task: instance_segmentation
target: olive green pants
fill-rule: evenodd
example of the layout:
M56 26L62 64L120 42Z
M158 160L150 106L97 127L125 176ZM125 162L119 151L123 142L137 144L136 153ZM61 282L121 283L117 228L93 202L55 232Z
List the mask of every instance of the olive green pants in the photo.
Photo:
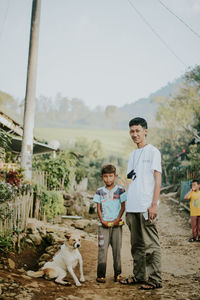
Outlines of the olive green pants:
M161 275L161 252L160 245L157 228L156 227L157 219L154 219L150 224L144 217L142 213L126 213L126 221L130 231L131 245L131 251L134 262L133 274L137 280L146 280L148 275L148 279L153 281L159 284L162 282Z

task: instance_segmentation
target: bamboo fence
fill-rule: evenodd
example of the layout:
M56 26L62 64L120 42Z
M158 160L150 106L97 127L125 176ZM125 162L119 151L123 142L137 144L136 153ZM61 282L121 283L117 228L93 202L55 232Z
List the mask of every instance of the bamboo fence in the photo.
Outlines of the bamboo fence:
M27 223L29 216L32 216L33 202L33 197L31 192L28 192L27 194L17 197L11 201L4 203L0 204L0 230L3 234L7 234L12 232L15 231L19 232L24 230L27 224Z

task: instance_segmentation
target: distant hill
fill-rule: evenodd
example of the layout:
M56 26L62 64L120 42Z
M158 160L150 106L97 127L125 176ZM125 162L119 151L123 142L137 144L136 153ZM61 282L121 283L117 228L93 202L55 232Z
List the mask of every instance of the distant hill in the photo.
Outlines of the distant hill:
M154 124L155 120L155 116L157 109L158 104L152 100L155 98L161 96L165 97L169 96L174 93L183 82L183 78L178 78L180 79L177 79L173 82L168 84L157 91L151 94L150 95L150 96L146 98L142 98L133 103L127 104L119 108L120 114L123 118L119 117L122 121L118 124L119 128L127 128L127 120L139 116L144 118L148 120L148 123L153 124Z
M84 129L92 128L109 129L113 128L118 129L127 129L128 121L132 118L138 116L144 117L150 125L156 126L155 117L158 105L157 103L152 100L156 97L161 96L166 97L174 93L183 82L182 77L168 84L157 91L151 94L146 98L142 98L132 103L124 105L118 108L114 106L114 110L109 113L101 108L93 110L89 109L82 100L76 98L70 99L66 97L62 97L59 93L54 101L50 98L42 96L37 100L35 119L35 127L40 128L80 128ZM8 94L0 91L0 109L22 125L23 115L23 101L20 102Z

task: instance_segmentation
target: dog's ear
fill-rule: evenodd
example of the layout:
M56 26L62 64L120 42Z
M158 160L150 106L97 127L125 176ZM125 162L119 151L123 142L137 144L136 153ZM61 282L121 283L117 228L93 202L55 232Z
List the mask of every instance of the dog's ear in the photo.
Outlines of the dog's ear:
M66 233L65 236L66 239L70 239L71 235L71 233Z

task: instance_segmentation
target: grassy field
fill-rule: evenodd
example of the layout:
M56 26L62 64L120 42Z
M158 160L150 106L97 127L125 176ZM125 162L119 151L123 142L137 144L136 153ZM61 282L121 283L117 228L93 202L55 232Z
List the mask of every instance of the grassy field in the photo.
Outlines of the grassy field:
M128 154L131 149L131 142L128 131L124 130L117 130L85 129L78 129L56 128L35 128L34 135L39 139L45 140L49 142L53 140L58 140L62 148L66 148L66 146L72 143L77 139L83 137L88 139L88 141L99 140L102 144L104 150L106 154L112 154L127 155L128 159Z

